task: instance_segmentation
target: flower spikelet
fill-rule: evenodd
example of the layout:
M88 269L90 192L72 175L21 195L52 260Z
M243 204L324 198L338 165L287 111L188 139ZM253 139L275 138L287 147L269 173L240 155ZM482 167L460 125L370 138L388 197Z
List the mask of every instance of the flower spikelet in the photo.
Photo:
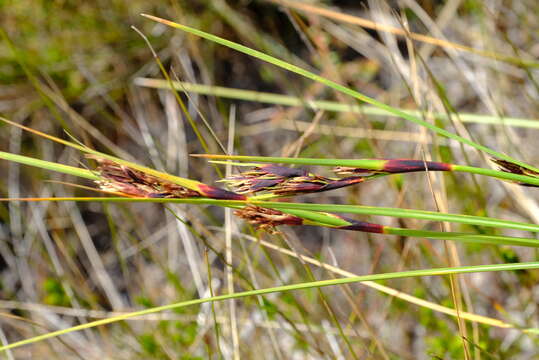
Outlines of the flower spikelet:
M502 171L514 174L535 177L539 177L539 173L521 166L512 162L500 159L493 158L492 161L497 164ZM539 187L539 186L520 182L515 182L518 184L523 186L534 187Z
M115 162L110 160L94 156L89 157L97 161L98 165L96 170L102 178L96 182L102 190L112 192L117 192L131 196L151 198L182 198L201 197L200 193L182 186L157 177Z
M255 225L259 228L267 231L271 233L276 233L275 227L281 225L303 225L303 219L296 216L284 213L278 210L249 205L241 209L235 210L234 214L239 217L244 219L250 223Z
M237 175L234 175L223 180L238 193L242 194L262 192L269 192L279 196L287 196L331 190L347 186L364 181L364 178L360 176L353 176L345 178L329 178L310 173L305 170L290 168L271 164L269 165L262 165Z

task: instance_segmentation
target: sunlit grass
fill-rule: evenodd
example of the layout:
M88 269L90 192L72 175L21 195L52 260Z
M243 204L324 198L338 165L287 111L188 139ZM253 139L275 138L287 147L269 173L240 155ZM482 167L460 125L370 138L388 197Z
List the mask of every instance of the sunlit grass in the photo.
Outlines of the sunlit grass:
M538 116L533 104L536 92L531 31L536 12L533 4L507 2L486 6L480 2L435 4L410 2L400 9L386 9L381 1L363 6L274 1L155 4L134 2L64 4L36 1L31 10L22 2L10 2L4 12L0 98L0 200L0 261L3 319L0 348L8 358L31 357L63 358L68 353L76 357L169 358L286 358L293 356L320 358L391 358L430 356L438 358L534 358L537 326L531 313L537 276L538 215L534 188L514 184L538 185L533 138ZM263 161L290 166L302 175L283 179L270 172L261 176L274 182L251 193L248 186L233 187L246 166L259 167ZM388 172L383 159L407 158L425 166L414 174ZM247 154L249 164L232 163L229 156L210 163L187 154ZM328 166L358 167L364 179L341 180L355 175L353 168L334 173ZM221 163L226 164L237 177L223 182ZM429 167L429 161L445 164L443 173ZM120 181L138 184L135 192ZM107 171L121 177L103 180ZM139 13L155 14L155 23ZM240 196L219 189L242 190ZM491 163L492 157L510 162Z

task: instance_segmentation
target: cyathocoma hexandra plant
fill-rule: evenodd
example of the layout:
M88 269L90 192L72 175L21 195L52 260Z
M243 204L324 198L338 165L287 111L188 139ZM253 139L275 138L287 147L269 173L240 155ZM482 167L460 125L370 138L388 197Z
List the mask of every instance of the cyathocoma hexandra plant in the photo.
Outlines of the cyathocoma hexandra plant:
M316 207L298 207L298 203L267 202L262 195L250 197L207 185L195 180L178 177L96 151L78 144L72 143L8 121L8 123L54 141L77 149L91 155L99 165L97 171L93 171L10 153L0 151L0 158L19 163L76 176L98 182L99 186L110 193L123 196L114 198L73 197L55 198L18 198L0 199L0 201L98 201L111 202L153 200L165 202L177 200L188 202L244 209L237 212L239 216L270 231L281 225L311 225L339 229L404 236L425 237L435 239L490 244L498 244L533 247L539 247L536 238L520 238L501 235L443 232L397 228L376 224L357 221L327 212L333 206L320 204L310 204ZM236 160L256 161L274 164L280 163L327 166L347 166L346 173L358 169L353 177L341 179L334 179L318 176L302 170L273 166L256 166L255 173L247 174L253 182L259 179L274 180L273 184L266 184L262 187L282 186L288 181L318 185L308 189L312 192L332 189L393 173L427 170L459 171L478 174L531 185L539 185L539 176L515 163L500 162L499 165L505 167L503 171L460 165L423 162L418 160L342 159L282 158L269 158L252 156L206 155L205 157ZM482 218L472 221L483 225L503 222L508 228L516 228L537 229L533 224L518 224L495 219ZM450 217L443 215L444 220L455 221L454 214ZM395 209L388 212L386 208L384 214L395 214ZM344 212L355 212L354 209L348 208ZM423 211L419 218L425 218ZM184 199L192 196L196 199ZM466 217L468 223L470 218Z

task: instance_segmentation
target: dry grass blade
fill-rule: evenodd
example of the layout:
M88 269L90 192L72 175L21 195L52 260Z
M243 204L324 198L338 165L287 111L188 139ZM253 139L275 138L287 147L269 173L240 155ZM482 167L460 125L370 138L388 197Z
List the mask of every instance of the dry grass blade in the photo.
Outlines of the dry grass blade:
M435 45L444 48L457 50L471 53L476 55L510 63L514 65L535 68L539 67L539 63L534 61L528 61L490 51L475 48L449 41L408 31L404 29L382 24L356 16L346 14L300 1L278 0L266 0L266 1L278 4L286 7L302 11L308 14L314 14L326 17L334 20L338 22L347 23L378 31L385 32L404 37L408 37L414 40L429 44Z

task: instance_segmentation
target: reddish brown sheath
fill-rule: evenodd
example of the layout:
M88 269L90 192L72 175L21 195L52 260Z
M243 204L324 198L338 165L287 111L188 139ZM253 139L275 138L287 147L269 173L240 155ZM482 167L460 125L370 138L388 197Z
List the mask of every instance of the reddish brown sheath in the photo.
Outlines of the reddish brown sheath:
M335 227L337 229L357 231L373 233L384 233L385 226L378 224L360 221L355 220L347 217L335 214L331 214L334 216L346 221L352 225L341 226Z
M428 170L431 171L452 171L452 165L440 162L435 162L418 160L404 159L391 159L387 160L383 167L382 171L390 173L398 173L415 172Z
M379 224L372 223L353 220L347 220L353 223L352 225L336 227L339 229L357 231L372 233L377 233L381 234L384 233L384 226Z
M239 194L219 188L211 186L205 184L201 184L197 187L199 187L199 191L203 196L215 199L226 200L246 200L247 198L245 195Z

